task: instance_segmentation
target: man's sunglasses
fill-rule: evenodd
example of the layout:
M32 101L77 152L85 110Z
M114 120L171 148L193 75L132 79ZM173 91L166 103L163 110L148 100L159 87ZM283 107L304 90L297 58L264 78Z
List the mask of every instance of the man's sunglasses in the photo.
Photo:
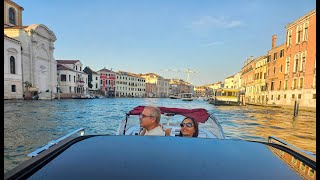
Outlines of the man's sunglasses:
M180 127L185 127L183 126L189 127L193 127L194 124L192 123L180 123Z
M141 115L140 113L139 118L143 119L147 117L155 117L153 116L149 116L142 114Z

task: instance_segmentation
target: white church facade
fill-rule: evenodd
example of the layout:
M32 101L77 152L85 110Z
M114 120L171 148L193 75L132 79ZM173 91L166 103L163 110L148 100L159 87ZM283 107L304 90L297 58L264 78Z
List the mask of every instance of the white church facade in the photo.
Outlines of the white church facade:
M57 39L54 33L46 26L42 24L34 24L27 26L22 26L22 14L23 8L18 5L10 0L4 0L4 34L20 43L21 48L20 46L19 50L13 51L11 47L11 53L16 53L17 60L16 64L17 68L17 76L14 78L21 78L21 89L18 85L16 88L16 91L23 91L23 84L27 82L32 84L32 89L34 89L39 92L50 92L57 93L57 63L55 60L53 55L54 51L54 43ZM7 83L17 82L17 79L7 78ZM9 49L9 43L5 43L4 49L6 57L6 49ZM4 58L10 59L11 56ZM9 69L5 70L5 71L9 72ZM19 62L19 57L21 59ZM21 66L18 64L21 63ZM21 73L19 70L20 67Z

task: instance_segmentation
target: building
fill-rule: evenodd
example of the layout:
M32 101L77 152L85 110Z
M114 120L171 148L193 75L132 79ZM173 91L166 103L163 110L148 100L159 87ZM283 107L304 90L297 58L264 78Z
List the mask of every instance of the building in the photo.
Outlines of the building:
M283 90L285 67L286 52L285 43L282 44L278 46L276 46L276 42L277 36L273 34L272 39L272 46L271 50L268 51L268 55L266 67L267 67L267 76L266 80L267 86L267 104L281 104L280 101L283 97Z
M250 103L254 103L255 101L254 97L255 95L254 90L255 86L254 81L254 72L255 62L253 57L251 55L251 57L247 59L244 63L244 65L241 71L242 72L241 77L241 86L244 87L245 91L245 102Z
M74 93L85 94L89 94L88 83L88 74L86 74L83 70L83 66L80 60L56 60L57 62L57 80L58 84L57 88L60 88L60 93Z
M132 73L122 71L118 71L116 74L116 88L115 93L116 97L145 97L146 95L146 82L145 78L144 78L139 75Z
M169 97L170 81L169 79L166 79L154 73L149 73L145 74L139 74L140 76L145 78L146 82L146 96L149 97L155 97L162 98Z
M100 76L98 72L92 71L92 78L91 85L92 83L92 88L89 88L90 90L95 91L99 91L101 89L100 85L101 79L100 81Z
M238 89L241 90L241 72L239 72L235 74L233 78L234 89Z
M301 106L305 107L309 107L316 108L316 11L315 9L293 22L288 24L285 28L287 33L286 40L286 54L284 78L284 89L283 95L279 104L293 106L297 100Z
M234 75L230 76L226 78L225 79L224 84L224 88L226 88L233 89L234 87Z
M17 40L4 35L4 99L23 99L23 92L22 71L21 50L21 45L20 41Z
M100 76L100 84L102 92L104 92L107 97L115 97L116 79L116 73L114 71L104 68L97 72Z
M9 37L18 40L21 44L21 49L22 75L22 81L31 85L31 88L38 92L56 92L57 78L57 64L53 56L54 48L54 43L57 39L54 33L46 26L42 24L33 24L26 26L22 26L22 11L24 10L22 7L10 0L4 0L4 34ZM23 91L27 90L25 87Z
M267 87L267 80L266 82L267 74L266 76L267 68L267 61L268 57L272 57L267 55L263 55L255 59L254 78L254 102L252 103L259 104L266 104L267 92L266 85ZM283 54L282 54L279 59L278 62L283 56ZM282 52L281 46L277 49L281 49L280 52ZM278 69L280 69L280 71L282 71L282 67ZM275 52L274 50L273 52L269 52L271 53ZM271 65L273 63L270 63L270 67ZM273 70L274 70L274 68L270 68Z

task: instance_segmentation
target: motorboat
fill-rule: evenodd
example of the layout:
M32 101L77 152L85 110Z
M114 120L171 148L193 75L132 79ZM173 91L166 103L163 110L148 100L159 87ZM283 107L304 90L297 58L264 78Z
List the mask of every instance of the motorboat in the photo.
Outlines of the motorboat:
M45 146L29 154L30 159L4 174L4 179L148 179L192 179L196 178L203 179L316 179L316 158L315 154L300 149L274 136L270 136L266 141L255 141L231 139L224 138L224 132L218 120L213 114L209 114L205 109L188 109L159 107L162 115L161 124L166 128L173 128L169 136L139 136L136 118L143 110L144 106L138 106L129 111L119 125L117 135L99 134L85 135L85 128L80 128L56 140L51 141ZM176 119L180 116L185 117L194 117L199 124L199 138L177 137L176 121L180 123L182 119ZM212 123L206 127L210 129L205 131L206 123ZM215 127L216 132L209 128Z
M182 100L185 101L193 101L193 94L191 93L183 93L181 97Z
M176 95L173 94L168 97L171 99L181 99L181 95L180 94L176 94Z
M225 88L222 88L214 90L214 95L210 98L209 103L214 105L217 106L237 106L241 104L240 101L240 94L238 89Z

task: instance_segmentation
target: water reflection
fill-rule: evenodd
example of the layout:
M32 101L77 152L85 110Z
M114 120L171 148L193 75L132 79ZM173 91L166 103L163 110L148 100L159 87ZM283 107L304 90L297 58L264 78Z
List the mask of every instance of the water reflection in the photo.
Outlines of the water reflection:
M79 99L44 101L4 101L4 172L8 171L28 159L27 154L46 144L51 140L57 139L81 127L85 128L86 134L115 134L120 123L128 111L139 105L150 105L170 107L191 108L206 108L210 113L214 113L224 130L226 138L231 139L242 139L261 140L265 141L268 136L273 135L286 141L298 147L315 153L316 145L316 114L311 112L306 112L300 111L298 118L292 119L293 110L285 110L277 108L265 108L256 106L234 107L216 107L201 100L195 100L190 102L186 102L179 99L164 99L148 98L144 99L126 98L117 98L113 99L91 99L83 100Z

